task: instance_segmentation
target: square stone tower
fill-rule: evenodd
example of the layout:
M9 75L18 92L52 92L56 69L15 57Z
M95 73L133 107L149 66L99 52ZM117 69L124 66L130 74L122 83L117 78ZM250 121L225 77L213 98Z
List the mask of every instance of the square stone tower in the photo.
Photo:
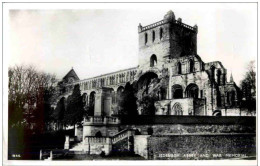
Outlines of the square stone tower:
M148 67L153 67L157 66L159 68L164 64L166 59L170 59L189 55L193 55L197 54L197 36L198 28L196 25L192 27L183 23L180 17L177 21L173 12L169 11L164 17L164 19L158 22L143 27L140 23L138 27L139 39L139 66L147 68Z

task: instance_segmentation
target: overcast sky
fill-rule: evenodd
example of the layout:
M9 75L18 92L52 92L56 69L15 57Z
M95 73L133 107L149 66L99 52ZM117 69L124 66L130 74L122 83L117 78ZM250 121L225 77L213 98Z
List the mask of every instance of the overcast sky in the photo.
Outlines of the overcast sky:
M171 10L175 13L176 19L181 17L183 22L191 26L198 25L198 53L204 62L217 61L221 61L228 71L228 78L232 70L234 79L238 84L245 73L247 63L257 57L257 16L255 4L193 4L167 4L154 9L147 4L147 8L129 9L105 9L65 10L10 10L9 15L9 28L10 46L9 67L18 64L31 64L36 66L40 70L56 74L58 78L61 78L73 67L80 79L84 79L106 73L137 66L138 64L138 31L137 27L140 22L144 26L162 20L167 11Z

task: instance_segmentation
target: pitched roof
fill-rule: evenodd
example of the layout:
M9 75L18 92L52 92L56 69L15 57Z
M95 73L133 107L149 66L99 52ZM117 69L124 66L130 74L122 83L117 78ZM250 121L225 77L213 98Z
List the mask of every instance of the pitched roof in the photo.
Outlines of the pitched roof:
M73 68L62 78L65 79L69 77L74 77L76 81L77 80L80 80Z
M233 79L232 73L231 72L230 78L230 82L234 82Z

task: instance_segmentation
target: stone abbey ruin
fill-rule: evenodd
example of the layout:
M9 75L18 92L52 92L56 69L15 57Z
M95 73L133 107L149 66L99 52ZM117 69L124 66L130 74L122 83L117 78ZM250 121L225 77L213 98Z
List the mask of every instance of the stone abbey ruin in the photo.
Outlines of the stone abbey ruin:
M85 106L89 107L92 111L75 130L75 135L79 143L72 146L69 136L66 139L64 148L73 151L79 151L91 154L99 154L103 151L106 155L116 151L131 151L147 159L160 159L160 157L169 158L165 155L158 154L162 150L159 146L166 149L170 154L177 153L185 154L195 152L211 154L226 154L228 150L235 151L230 153L244 153L249 154L254 153L255 148L245 150L247 145L255 144L255 125L254 120L247 120L253 117L242 117L238 106L241 99L241 92L231 76L228 82L226 68L218 61L205 63L197 53L197 43L198 25L190 26L182 22L181 18L176 19L173 12L169 10L162 20L146 26L138 25L139 46L139 65L135 67L86 79L80 79L72 68L57 86L59 94L55 101L65 100L71 94L74 86L79 84ZM125 103L128 107L121 104L127 95L135 98L133 104ZM254 135L230 137L230 133L234 134L249 133ZM241 144L240 149L232 148L234 142ZM204 145L215 141L216 142L205 149ZM146 104L151 97L153 101L153 105ZM178 146L187 146L186 150L180 150ZM205 137L205 134L213 135L216 137ZM121 112L129 108L126 114ZM224 146L220 151L217 146ZM161 144L163 140L168 144ZM173 144L179 141L179 145ZM189 147L196 147L195 150Z

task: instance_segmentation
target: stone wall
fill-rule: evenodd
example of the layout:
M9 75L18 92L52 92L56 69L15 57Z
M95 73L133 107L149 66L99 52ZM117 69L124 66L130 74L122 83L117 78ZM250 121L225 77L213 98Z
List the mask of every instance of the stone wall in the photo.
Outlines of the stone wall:
M179 115L175 112L177 112L177 110L175 110L175 104L180 106L181 108L182 115L205 115L206 109L206 104L204 99L183 98L182 98L181 99L177 99L165 100L158 101L154 103L156 110L155 115Z
M193 100L194 107L195 111L194 109L194 115L205 115L206 110L205 107L206 109L206 104L204 99L195 99L197 100Z
M75 133L74 133L78 141L82 141L83 137L83 127L77 127L79 126L75 127Z
M210 159L212 160L228 158L239 158L256 157L256 142L255 138L256 138L255 134L235 135L226 134L224 135L192 135L170 136L152 136L148 138L148 144L149 148L148 153L148 159L164 160L167 159L182 159L186 160L191 159Z
M197 32L183 26L182 22L181 21L172 25L171 30L170 28L171 40L171 51L173 56L172 56L173 58L183 56L194 54L197 54Z
M90 154L96 154L100 155L102 152L103 151L106 155L110 154L111 150L111 146L113 145L103 144L90 144Z
M111 138L105 137L86 137L84 140L83 145L84 143L84 151L89 152L91 154L101 154L102 150L106 155L110 154L110 153L112 149L112 145Z
M191 98L186 98L184 99L176 99L172 100L171 105L171 114L169 115L175 115L174 110L175 112L174 107L174 106L177 102L178 103L181 105L182 109L183 115L189 115L189 112L193 112L193 99Z
M98 93L99 89L103 87L108 87L116 92L119 87L138 80L143 73L149 72L153 72L159 76L159 78L163 75L164 71L169 79L165 85L169 85L165 88L167 96L166 99L172 99L172 86L176 85L176 84L181 86L183 91L183 97L192 97L186 95L186 89L189 84L196 84L198 87L199 99L205 99L207 111L204 112L208 115L212 115L213 112L222 108L227 105L225 92L233 90L236 92L236 106L239 102L238 93L239 89L234 82L227 83L226 78L226 70L222 64L218 61L205 63L202 60L197 54L197 38L198 28L196 25L192 27L183 23L181 18L176 20L174 13L171 11L165 15L164 19L144 27L140 24L138 27L139 39L139 63L138 67L118 71L83 80L78 80L69 84L65 84L69 90L68 92L62 94L57 98L58 100L62 97L67 97L75 84L79 84L82 93L86 93L88 97L92 92L96 92L95 111L95 115L109 115L110 117L112 111L116 111L115 106L111 107L111 98L108 92L106 97ZM200 105L197 109L196 115L201 115L202 111L202 107ZM72 70L72 76L76 76L75 70ZM180 62L181 71L180 73L178 67ZM63 83L67 83L68 79L65 79ZM216 78L221 78L220 81L216 81ZM215 81L212 81L214 73ZM211 70L214 65L215 71ZM189 70L192 66L193 70ZM67 74L66 78L71 74ZM190 110L184 109L186 112Z
M153 134L154 135L167 135L180 134L199 133L203 134L208 133L255 133L256 129L255 126L242 125L236 124L231 125L225 124L220 125L216 124L154 124L152 125L127 125L123 127L127 128L131 128L138 129L141 133L142 134L148 134L148 128L152 128Z
M225 116L220 117L212 116L170 116L164 115L148 116L140 115L138 116L129 118L128 116L122 116L121 119L121 124L124 125L139 125L146 124L144 125L151 124L191 124L189 125L198 124L216 124L221 125L238 124L245 125L256 126L256 117L252 117L232 116L233 117Z
M92 126L88 125L90 126L83 126L83 139L86 136L95 136L95 134L99 131L101 132L102 136L112 136L116 134L116 132L117 134L119 130L118 126Z
M139 34L139 66L142 67L149 67L150 65L150 58L152 55L156 55L157 59L157 66L161 68L164 63L164 56L167 56L171 54L170 52L169 29L169 24L163 24L165 25L158 26L152 29L144 31L140 33ZM159 38L159 34L160 28L162 28L164 32L163 35L162 39ZM152 39L152 34L153 30L155 33L155 37L156 35L154 42ZM145 34L147 34L147 43L145 43Z
M148 157L148 138L151 136L147 135L135 135L134 138L134 150L135 154L137 154L141 156L142 156L147 159Z
M203 117L197 116L191 117L179 116L160 116L158 117L139 117L140 119L136 118L136 124L125 124L120 126L123 128L131 128L139 130L141 134L134 136L135 153L140 155L148 159L207 159L230 158L236 158L256 155L255 147L256 143L255 141L256 133L256 117ZM152 130L152 134L147 132Z
M155 104L156 111L155 114L158 115L176 115L175 112L174 108L173 108L176 103L177 103L181 106L182 110L182 115L189 115L189 111L193 111L193 99L191 98L183 98L181 99L166 100L158 101Z
M255 112L256 113L257 112L252 111L254 112L250 112L246 109L234 108L230 109L228 109L224 110L226 109L221 109L222 115L223 116L240 116L241 113L241 116L256 116Z

